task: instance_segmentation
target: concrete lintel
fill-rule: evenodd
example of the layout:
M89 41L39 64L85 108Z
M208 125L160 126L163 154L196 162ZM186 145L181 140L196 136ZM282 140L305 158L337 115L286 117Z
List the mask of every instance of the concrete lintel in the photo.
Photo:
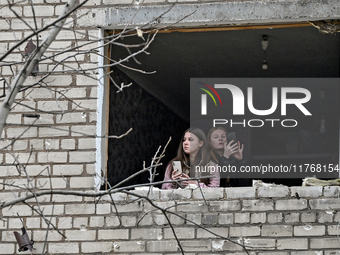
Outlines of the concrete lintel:
M171 9L171 5L147 5L139 7L134 5L124 6L116 6L101 8L82 9L77 12L78 19L77 24L78 27L88 27L119 28L130 25L139 26L146 24L152 21L152 25L162 26L166 25L173 26L180 26L184 27L193 26L237 25L252 24L285 23L319 20L336 19L340 19L340 4L339 0L296 0L284 1L280 0L268 1L241 1L216 3L205 3L175 4Z

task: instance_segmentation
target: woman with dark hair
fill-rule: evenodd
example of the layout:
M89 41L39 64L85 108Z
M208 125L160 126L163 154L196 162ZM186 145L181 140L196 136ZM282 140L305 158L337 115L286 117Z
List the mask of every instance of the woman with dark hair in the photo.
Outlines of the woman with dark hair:
M244 145L239 142L232 141L228 142L227 139L227 130L221 127L214 127L209 130L208 137L209 144L211 148L211 160L220 166L224 166L235 165L235 166L244 165L246 161L243 156ZM221 186L251 186L251 179L228 179L227 180L223 179L221 181Z
M194 188L199 186L203 188L210 187L219 187L220 181L219 174L216 170L214 163L210 161L210 157L209 148L206 141L206 136L202 130L197 128L190 128L185 131L182 137L182 141L179 145L176 157L168 163L163 181L176 180L179 182L163 183L162 189L175 189L182 186L183 188L187 187ZM181 165L182 173L173 169L173 161L179 161ZM196 180L192 180L180 181L184 179L194 178L199 177L210 176L212 175L216 176L212 178L204 178Z

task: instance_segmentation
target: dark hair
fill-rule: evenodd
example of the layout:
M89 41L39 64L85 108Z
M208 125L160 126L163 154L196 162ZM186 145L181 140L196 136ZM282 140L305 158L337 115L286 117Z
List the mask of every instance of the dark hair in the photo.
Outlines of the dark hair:
M211 137L212 133L216 130L221 130L225 132L227 134L228 134L227 130L225 128L221 127L214 127L212 128L211 128L208 134L208 138L210 149L211 158L214 162L218 164L219 162L220 157L216 150L212 147L211 142Z
M188 169L190 166L190 172L194 172L195 170L195 166L199 165L202 166L206 166L210 161L210 150L208 144L207 146L207 141L205 133L200 129L198 128L190 128L186 130L185 130L182 136L177 152L177 156L169 162L169 164L171 168L171 174L173 170L172 165L173 160L174 161L180 161L182 166L182 169ZM198 137L199 141L203 141L203 144L200 149L195 159L195 162L190 162L190 156L184 152L183 145L183 143L184 137L187 132L191 133ZM209 179L202 179L200 180L206 184L210 183L209 182ZM211 173L207 172L205 173L200 173L200 176L209 175Z

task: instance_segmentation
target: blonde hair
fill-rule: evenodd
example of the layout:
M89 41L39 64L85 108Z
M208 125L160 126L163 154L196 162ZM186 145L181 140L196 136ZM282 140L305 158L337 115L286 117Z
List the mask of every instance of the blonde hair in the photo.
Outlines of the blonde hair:
M217 130L221 130L225 132L227 136L228 133L226 129L222 127L213 127L213 129L212 127L208 133L208 137L207 138L209 142L209 145L211 150L210 153L211 151L211 156L213 160L215 163L219 163L219 158L220 158L216 150L217 149L214 149L211 143L211 136L213 132Z

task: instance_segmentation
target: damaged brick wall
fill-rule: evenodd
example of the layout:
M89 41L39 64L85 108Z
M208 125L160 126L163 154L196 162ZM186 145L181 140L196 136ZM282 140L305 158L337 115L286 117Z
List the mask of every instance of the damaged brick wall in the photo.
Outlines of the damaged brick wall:
M186 254L247 254L237 243L242 243L248 247L249 254L256 255L302 255L313 254L330 255L339 254L338 225L340 218L339 187L295 187L277 186L279 187L211 188L203 190L204 200L200 190L154 190L152 201L158 206L165 208L176 214L167 214ZM47 254L163 254L181 254L169 224L161 211L155 210L146 200L122 193L117 193L112 196L119 214L117 215L108 195L96 204L92 199L73 196L53 196L54 210L47 195L41 198L45 214L66 238L50 227L47 240ZM2 210L0 254L19 254L13 231L20 231L22 225L17 213L23 218L29 235L36 243L33 254L41 253L47 230L47 225L38 215L25 205L18 205ZM147 191L132 191L146 197ZM236 244L220 237L216 237L212 233L233 240Z

